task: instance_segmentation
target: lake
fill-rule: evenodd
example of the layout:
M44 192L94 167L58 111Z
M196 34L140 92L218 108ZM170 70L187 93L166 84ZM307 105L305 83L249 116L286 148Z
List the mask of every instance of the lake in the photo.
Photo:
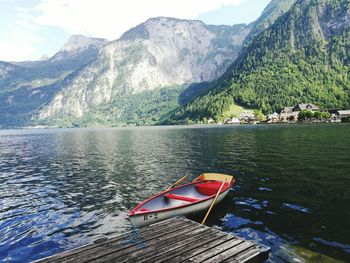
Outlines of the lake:
M126 217L127 211L144 199L164 189L185 175L193 179L203 172L216 172L234 175L237 181L229 195L213 212L208 221L208 225L216 226L225 231L272 247L270 262L350 262L350 125L241 125L239 126L157 127L98 129L18 130L0 130L0 262L26 262L44 257L91 242L105 235L114 235L130 229Z

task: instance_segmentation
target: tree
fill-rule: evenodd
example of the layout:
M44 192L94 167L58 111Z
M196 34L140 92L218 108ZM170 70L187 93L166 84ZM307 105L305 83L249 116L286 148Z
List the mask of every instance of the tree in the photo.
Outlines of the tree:
M322 115L322 119L327 120L329 120L331 118L331 114L328 112L323 112Z
M312 111L308 110L303 110L299 112L298 119L299 121L303 121L312 119L314 117L314 113Z
M263 121L267 118L266 117L262 112L261 110L255 110L254 113L255 118L259 121Z
M323 118L323 113L319 111L316 111L314 114L314 118L318 120L324 119Z

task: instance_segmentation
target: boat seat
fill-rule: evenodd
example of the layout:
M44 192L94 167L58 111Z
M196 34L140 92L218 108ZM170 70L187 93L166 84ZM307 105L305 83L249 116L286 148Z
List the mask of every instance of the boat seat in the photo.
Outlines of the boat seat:
M202 194L205 195L210 195L208 196L214 195L217 193L220 188L222 184L222 181L208 181L208 182L197 184L195 186L197 191ZM227 188L229 185L229 183L225 183L223 189L227 189Z
M199 201L200 199L192 197L185 196L173 194L168 193L170 194L167 194L163 195L167 198L172 199L184 201L191 202L191 203Z

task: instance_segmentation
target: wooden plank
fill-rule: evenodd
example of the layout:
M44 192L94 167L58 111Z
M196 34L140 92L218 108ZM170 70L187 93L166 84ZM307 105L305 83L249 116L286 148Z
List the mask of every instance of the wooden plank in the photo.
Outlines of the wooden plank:
M195 236L187 239L180 243L175 244L170 247L164 247L163 249L157 250L155 254L151 255L147 255L146 257L138 258L138 262L148 262L148 260L150 260L154 263L155 262L168 262L170 259L187 252L191 250L197 249L198 247L203 245L211 241L216 240L222 238L221 236L217 235L210 236L210 233L204 237L199 238Z
M194 246L198 246L198 243L202 244L207 242L210 240L220 238L221 236L217 234L211 237L210 229L206 229L198 234L193 234L186 236L180 236L180 240L176 240L172 245L167 244L164 246L155 247L149 252L151 253L143 254L134 259L139 263L146 262L150 262L148 261L154 262L158 260L162 257L162 258L175 257L170 255L173 253L184 253L190 249ZM129 262L127 259L125 262ZM124 262L123 260L119 262Z
M38 263L53 262L72 255L77 254L81 252L95 248L104 246L109 243L119 240L125 239L129 236L131 232L114 236L108 238L106 242L95 244L89 244L85 245L69 250L63 252L58 254L34 261L33 263ZM154 231L155 226L156 227L160 229L164 229L168 226L172 224L176 225L183 224L179 218L173 218L166 220L143 228L139 230L140 236L145 235Z
M155 263L164 262L175 263L184 262L190 258L202 253L212 248L220 245L226 242L231 242L237 238L233 236L229 235L226 235L218 239L211 240L211 241L204 244L201 244L197 247L195 246L190 249L186 252L185 250L183 254L182 251L177 251L173 253L170 253L163 258L163 257L158 258L153 262ZM171 257L174 256L175 254L175 257Z
M67 261L71 258L83 256L92 253L97 250L102 250L106 248L106 247L110 247L120 243L124 246L127 241L131 232L125 234L114 237L109 239L105 242L97 244L92 244L88 245L72 250L50 257L44 259L36 262L57 262L55 261L61 262L61 258ZM149 234L154 235L172 228L178 227L184 223L177 220L173 220L169 221L162 225L157 225L157 229L152 229L152 227L148 227L142 228L139 232L142 238L146 238Z
M131 263L143 263L147 262L156 263L164 262L171 263L189 262L222 263L234 262L257 263L262 262L267 259L270 248L266 247L261 247L251 242L246 241L227 233L201 225L185 218L173 218L160 222L141 228L138 232L141 236L141 241L145 246L141 247L134 243L128 242L127 238L131 234L128 233L112 237L102 243L86 245L36 262L52 262L56 263L61 262L89 262L102 263L106 262Z
M96 249L91 249L77 254L70 258L65 258L65 262L74 262L79 259L81 263L84 262L99 258L110 253L117 252L122 253L127 253L131 249L141 249L135 244L130 242L126 242L129 240L124 239L101 246ZM142 237L142 243L148 244L147 241L161 237L177 231L188 231L188 228L192 228L196 225L195 223L187 224L182 224L182 222L177 222L177 224L173 226L163 228L158 231L152 231L146 235Z
M226 242L210 249L205 251L202 253L196 256L189 259L188 258L188 262L202 262L219 254L227 250L244 242L244 240L238 239L234 239L236 240Z
M208 263L212 263L221 262L228 259L232 258L236 255L256 245L252 243L246 241L242 243L227 250L226 250L219 254L204 261L202 262Z
M148 247L144 250L135 252L131 255L128 255L123 258L118 258L118 263L124 262L128 262L132 259L139 263L140 262L147 261L154 258L159 256L161 252L166 253L175 249L181 246L185 246L186 245L194 242L195 240L200 239L207 235L210 231L210 230L202 227L193 231L180 235L175 237L170 240L166 240L165 242Z
M256 244L254 247L245 251L241 254L237 255L234 259L229 260L226 262L238 262L243 263L241 262L248 263L257 263L264 262L267 260L268 260L271 249L270 247L262 246Z
M221 262L222 263L242 263L251 262L252 259L259 257L261 251L257 246L253 246L253 247L243 251L235 256L234 258L230 258Z
M146 253L150 250L154 249L153 246L156 246L155 249L160 246L161 243L164 246L169 246L178 239L206 230L201 226L196 225L191 227L191 229L187 228L180 231L175 231L172 233L164 235L165 236L158 237L147 242L145 248L140 248L135 246L128 249L129 250L124 250L119 252L109 251L108 255L104 255L103 257L99 257L93 260L97 263L106 262L115 261L117 258L119 262L126 259L128 263L129 261L136 260L133 262L137 262L137 255L144 252Z
M180 217L173 217L162 221L157 222L149 225L148 227L157 227L161 225L165 225L166 224L176 222L174 221L181 222L186 222L191 220L183 220L186 218Z

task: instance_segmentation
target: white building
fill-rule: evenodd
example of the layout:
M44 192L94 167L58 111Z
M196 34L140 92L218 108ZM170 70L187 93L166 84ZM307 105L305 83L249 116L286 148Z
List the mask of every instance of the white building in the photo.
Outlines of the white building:
M267 119L268 119L268 122L273 122L271 123L278 122L279 122L280 118L280 115L278 113L274 112L273 114L269 115Z

